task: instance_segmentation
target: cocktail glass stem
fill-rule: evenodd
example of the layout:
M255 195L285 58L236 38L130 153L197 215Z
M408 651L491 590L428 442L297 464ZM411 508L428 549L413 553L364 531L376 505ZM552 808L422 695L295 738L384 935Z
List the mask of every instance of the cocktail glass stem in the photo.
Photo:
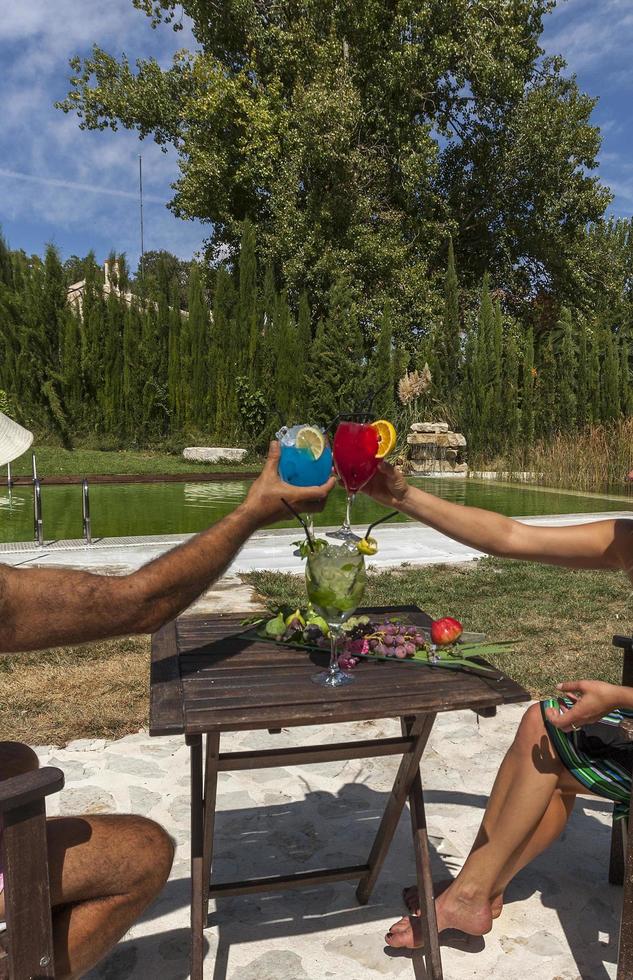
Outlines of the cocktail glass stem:
M312 678L314 682L322 686L337 687L353 682L354 678L340 668L338 661L338 648L341 631L339 624L329 624L330 648L330 662L327 671L320 673Z
M351 525L351 511L355 497L354 493L348 494L347 496L346 507L346 513L345 520L343 526L344 530L352 534Z

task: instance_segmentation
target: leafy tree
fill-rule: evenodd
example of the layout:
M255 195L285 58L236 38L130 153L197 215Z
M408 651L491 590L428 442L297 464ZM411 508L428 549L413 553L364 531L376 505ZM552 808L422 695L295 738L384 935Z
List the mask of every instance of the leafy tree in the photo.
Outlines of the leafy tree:
M257 355L260 326L258 303L256 245L255 229L251 221L245 220L242 233L239 262L239 290L237 351L238 355L238 367L241 373L247 373L252 380L258 377Z
M218 270L214 300L212 326L212 341L210 346L209 369L211 384L211 400L210 405L215 433L229 436L234 430L237 422L237 414L235 330L235 312L236 300L235 289L230 273L224 265Z
M449 238L447 266L444 288L444 309L442 325L442 336L443 342L441 372L442 383L439 387L445 396L449 396L455 389L458 383L460 369L461 347L461 329L459 309L459 295L452 238Z
M620 401L619 380L619 361L615 338L611 329L607 325L603 331L603 349L604 353L600 373L601 417L604 422L616 418L619 414Z
M576 418L579 425L585 425L590 419L589 380L590 369L589 362L588 336L586 323L583 317L577 330L578 346L578 352L576 378Z
M563 297L591 282L597 257L586 236L586 225L601 218L610 196L593 174L601 137L589 121L595 102L581 93L559 57L544 57L539 42L544 17L554 6L554 0L525 0L493 5L488 2L358 3L354 0L324 0L317 2L231 0L215 5L198 0L132 0L156 25L173 22L178 9L191 17L198 50L176 54L173 65L165 70L153 58L132 64L95 47L90 58L72 58L71 92L59 107L78 114L84 129L124 126L178 148L181 170L172 206L177 214L210 222L209 251L213 257L237 246L245 217L257 225L260 258L275 263L292 298L307 287L318 317L325 315L330 284L341 271L358 284L363 318L369 320L389 297L398 341L419 337L436 309L432 283L441 273L443 245L452 232L466 287L474 287L488 269L498 284L522 299L543 288Z

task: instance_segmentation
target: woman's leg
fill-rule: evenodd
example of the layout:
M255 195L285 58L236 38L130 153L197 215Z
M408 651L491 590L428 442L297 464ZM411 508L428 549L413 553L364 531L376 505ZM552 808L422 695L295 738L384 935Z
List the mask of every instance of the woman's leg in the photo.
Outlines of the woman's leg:
M480 829L470 854L461 872L449 888L438 897L436 907L439 930L454 928L476 935L483 935L491 929L493 899L498 898L513 875L558 837L573 806L574 793L583 789L566 771L551 744L544 725L539 705L533 705L524 715L512 745L500 767ZM406 918L391 928L386 941L393 946L414 946L413 927L415 923Z

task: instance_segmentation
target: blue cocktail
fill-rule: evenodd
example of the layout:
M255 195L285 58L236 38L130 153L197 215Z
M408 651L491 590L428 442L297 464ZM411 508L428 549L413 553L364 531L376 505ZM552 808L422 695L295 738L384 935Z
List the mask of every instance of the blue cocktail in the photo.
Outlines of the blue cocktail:
M296 425L291 428L282 428L277 434L280 444L281 453L279 468L279 474L284 481L295 486L320 486L328 480L332 471L332 453L323 431L315 427L306 425Z

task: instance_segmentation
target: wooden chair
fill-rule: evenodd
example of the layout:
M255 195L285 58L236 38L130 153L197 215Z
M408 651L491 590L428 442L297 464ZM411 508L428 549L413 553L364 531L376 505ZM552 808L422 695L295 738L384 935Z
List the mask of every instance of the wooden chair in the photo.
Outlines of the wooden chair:
M60 769L49 767L0 781L0 819L3 823L0 850L4 872L6 929L0 950L0 980L55 980L52 929L52 922L47 855L46 816L45 797L64 788L64 776Z
M613 821L609 870L609 883L623 886L623 896L620 929L617 980L633 980L633 819ZM633 686L633 637L615 635L612 642L614 646L623 650L622 685ZM633 720L624 720L620 726L623 736L633 742Z

